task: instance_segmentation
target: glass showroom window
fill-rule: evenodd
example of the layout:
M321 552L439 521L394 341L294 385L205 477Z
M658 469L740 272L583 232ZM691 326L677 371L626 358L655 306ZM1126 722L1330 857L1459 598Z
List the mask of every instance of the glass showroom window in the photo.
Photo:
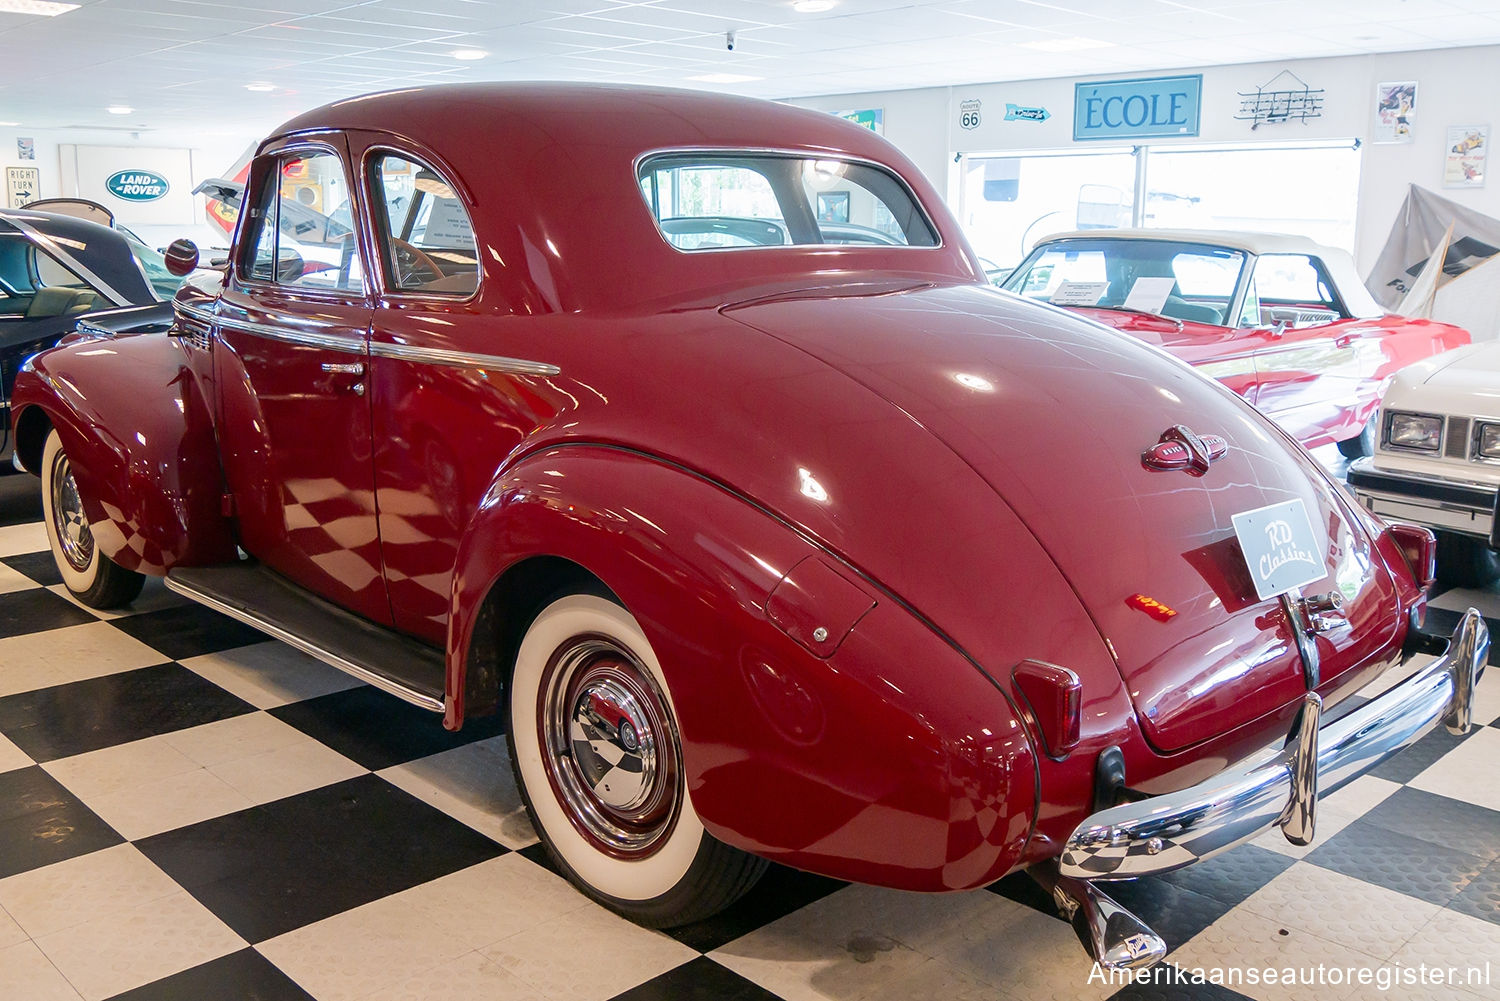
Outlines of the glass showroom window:
M1160 146L1097 152L1047 152L1008 156L964 156L959 204L960 218L977 252L1003 270L1014 266L1043 238L1062 231L1136 226L1292 233L1352 251L1360 160L1352 141L1273 146Z

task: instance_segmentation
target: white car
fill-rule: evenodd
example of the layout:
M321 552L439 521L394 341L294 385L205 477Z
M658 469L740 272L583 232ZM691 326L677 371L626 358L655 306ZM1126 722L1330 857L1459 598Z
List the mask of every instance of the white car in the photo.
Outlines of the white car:
M1406 367L1395 376L1383 399L1375 454L1351 464L1347 480L1362 503L1379 516L1426 525L1439 535L1438 576L1455 585L1482 586L1500 578L1500 527L1496 523L1496 498L1500 485L1500 342L1488 341L1445 352Z

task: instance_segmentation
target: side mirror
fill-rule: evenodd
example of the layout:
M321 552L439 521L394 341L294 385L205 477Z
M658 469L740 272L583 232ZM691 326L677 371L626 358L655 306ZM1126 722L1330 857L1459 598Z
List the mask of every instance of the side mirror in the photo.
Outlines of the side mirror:
M184 238L173 241L166 249L164 253L164 263L170 273L176 276L185 276L197 268L199 263L199 251L196 245L190 240Z

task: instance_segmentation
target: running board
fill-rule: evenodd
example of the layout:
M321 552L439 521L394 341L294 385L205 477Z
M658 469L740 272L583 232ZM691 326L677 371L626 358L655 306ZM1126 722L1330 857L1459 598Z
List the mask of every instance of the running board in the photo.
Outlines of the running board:
M170 590L264 632L360 680L422 708L443 713L445 664L442 652L386 627L377 625L336 606L253 561L216 566L172 569L164 580Z

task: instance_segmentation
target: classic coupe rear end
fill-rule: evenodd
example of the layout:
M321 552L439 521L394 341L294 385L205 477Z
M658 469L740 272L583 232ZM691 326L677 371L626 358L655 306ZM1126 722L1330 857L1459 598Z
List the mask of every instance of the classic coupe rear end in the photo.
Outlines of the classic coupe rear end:
M882 139L830 116L719 96L613 88L479 86L408 91L335 104L289 123L261 147L228 272L191 283L177 298L179 337L68 345L36 358L18 382L20 456L43 477L55 554L74 592L96 604L128 597L130 574L164 574L170 588L268 631L460 726L467 714L507 713L515 774L543 843L583 892L639 922L679 924L727 906L773 861L843 878L930 892L974 888L1025 868L1088 926L1096 958L1110 966L1154 963L1163 943L1098 887L1202 860L1277 824L1298 844L1313 838L1316 796L1439 724L1463 729L1488 636L1473 612L1447 644L1416 633L1431 575L1433 536L1367 516L1281 431L1232 393L1162 352L1065 312L995 291L927 181ZM353 233L311 273L276 233L277 177L311 166L354 186ZM1321 711L1419 651L1433 656L1409 679L1329 725ZM771 220L777 241L746 240L747 220ZM849 224L819 224L831 204L848 207Z

